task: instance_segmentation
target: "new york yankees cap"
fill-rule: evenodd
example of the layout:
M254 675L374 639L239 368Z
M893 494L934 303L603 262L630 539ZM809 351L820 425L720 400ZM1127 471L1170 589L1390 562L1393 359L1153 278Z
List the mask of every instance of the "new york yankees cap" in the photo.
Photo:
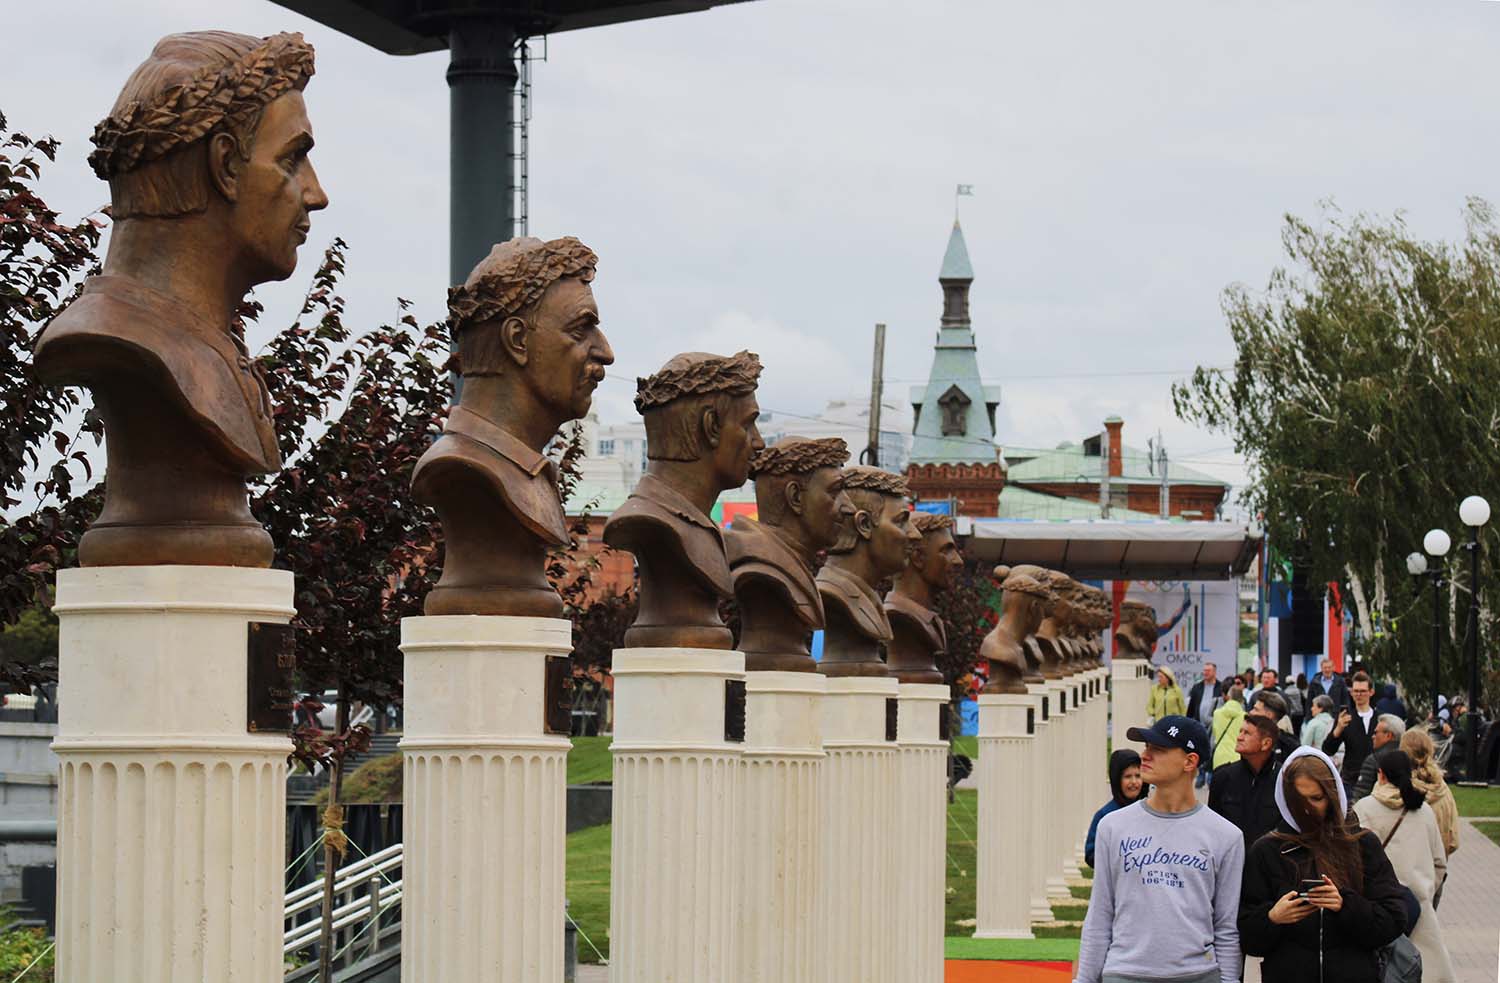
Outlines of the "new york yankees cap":
M1199 755L1200 759L1206 754L1210 746L1208 733L1199 721L1181 715L1168 715L1159 719L1149 728L1132 727L1127 730L1127 738L1132 741L1144 743L1155 747L1178 748Z

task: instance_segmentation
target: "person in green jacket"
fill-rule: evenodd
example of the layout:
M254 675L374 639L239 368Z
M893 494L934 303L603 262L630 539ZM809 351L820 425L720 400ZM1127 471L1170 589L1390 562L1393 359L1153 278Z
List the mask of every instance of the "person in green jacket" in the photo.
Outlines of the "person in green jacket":
M1167 715L1186 715L1186 702L1181 689L1178 685L1172 672L1168 667L1158 667L1156 683L1151 689L1148 701L1148 718L1153 722Z
M1213 743L1213 768L1239 760L1240 756L1236 749L1237 740L1245 715L1244 702L1245 698L1243 685L1237 683L1231 688L1223 706L1216 710L1213 716L1211 739Z

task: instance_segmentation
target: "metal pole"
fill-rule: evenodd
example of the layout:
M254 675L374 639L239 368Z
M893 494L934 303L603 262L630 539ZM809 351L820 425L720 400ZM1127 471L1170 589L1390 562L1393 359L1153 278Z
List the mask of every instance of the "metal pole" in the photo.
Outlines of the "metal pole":
M1470 579L1471 595L1468 615L1467 638L1467 653L1469 676L1469 691L1467 713L1468 750L1466 775L1470 783L1482 783L1483 779L1479 772L1478 726L1479 722L1478 709L1479 681L1478 668L1479 526L1471 526L1470 559Z
M1442 627L1442 615L1441 592L1442 581L1440 569L1434 569L1432 574L1433 592L1432 663L1432 703L1434 722L1438 722L1439 697L1441 692L1440 679L1440 651ZM1434 563L1441 562L1435 557Z
M497 17L458 17L451 24L449 38L450 64L447 73L450 97L450 284L460 284L495 244L514 237L514 92L519 74L514 59L516 32L511 24Z
M878 322L875 326L874 348L872 363L872 378L867 445L868 465L877 467L880 465L879 454L880 420L883 397L883 371L886 325Z

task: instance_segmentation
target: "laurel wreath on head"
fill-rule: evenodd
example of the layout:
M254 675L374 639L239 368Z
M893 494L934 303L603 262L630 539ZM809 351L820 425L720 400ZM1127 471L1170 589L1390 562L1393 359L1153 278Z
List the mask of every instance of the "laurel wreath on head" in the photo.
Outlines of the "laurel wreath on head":
M741 351L732 356L709 356L690 360L674 366L671 362L656 374L637 379L637 393L634 401L637 411L642 413L685 396L724 393L742 396L755 390L762 366L758 356L748 351Z
M846 442L840 438L810 438L790 437L782 440L757 452L750 462L750 474L752 478L762 475L807 474L823 467L841 468L848 460L849 454Z
M847 468L844 472L844 488L851 490L868 490L887 495L909 497L910 493L909 487L904 476L872 467L860 465Z
M96 125L92 139L96 149L89 155L89 163L99 177L106 180L196 142L224 126L241 127L273 100L292 90L302 88L314 73L314 50L298 33L281 33L265 38L265 42L228 66L205 68L178 84L169 87L148 100L131 102Z
M911 521L918 532L924 535L951 528L956 524L951 516L924 512L914 512Z
M567 236L547 241L529 240L535 247L511 250L500 263L466 284L450 288L448 294L449 324L455 333L473 325L508 317L526 309L540 299L550 285L563 277L575 276L588 283L593 280L598 258L592 250L575 237Z

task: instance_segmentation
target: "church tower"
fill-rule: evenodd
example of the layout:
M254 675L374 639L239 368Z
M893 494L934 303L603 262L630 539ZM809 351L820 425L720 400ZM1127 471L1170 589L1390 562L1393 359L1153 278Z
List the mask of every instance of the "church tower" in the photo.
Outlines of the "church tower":
M924 501L954 501L954 514L988 518L998 515L998 499L1006 478L995 439L995 413L1000 401L999 386L985 387L978 366L976 338L969 317L969 292L974 276L961 226L955 218L938 278L943 294L943 307L928 384L910 390L914 412L913 442L907 474L914 495Z

